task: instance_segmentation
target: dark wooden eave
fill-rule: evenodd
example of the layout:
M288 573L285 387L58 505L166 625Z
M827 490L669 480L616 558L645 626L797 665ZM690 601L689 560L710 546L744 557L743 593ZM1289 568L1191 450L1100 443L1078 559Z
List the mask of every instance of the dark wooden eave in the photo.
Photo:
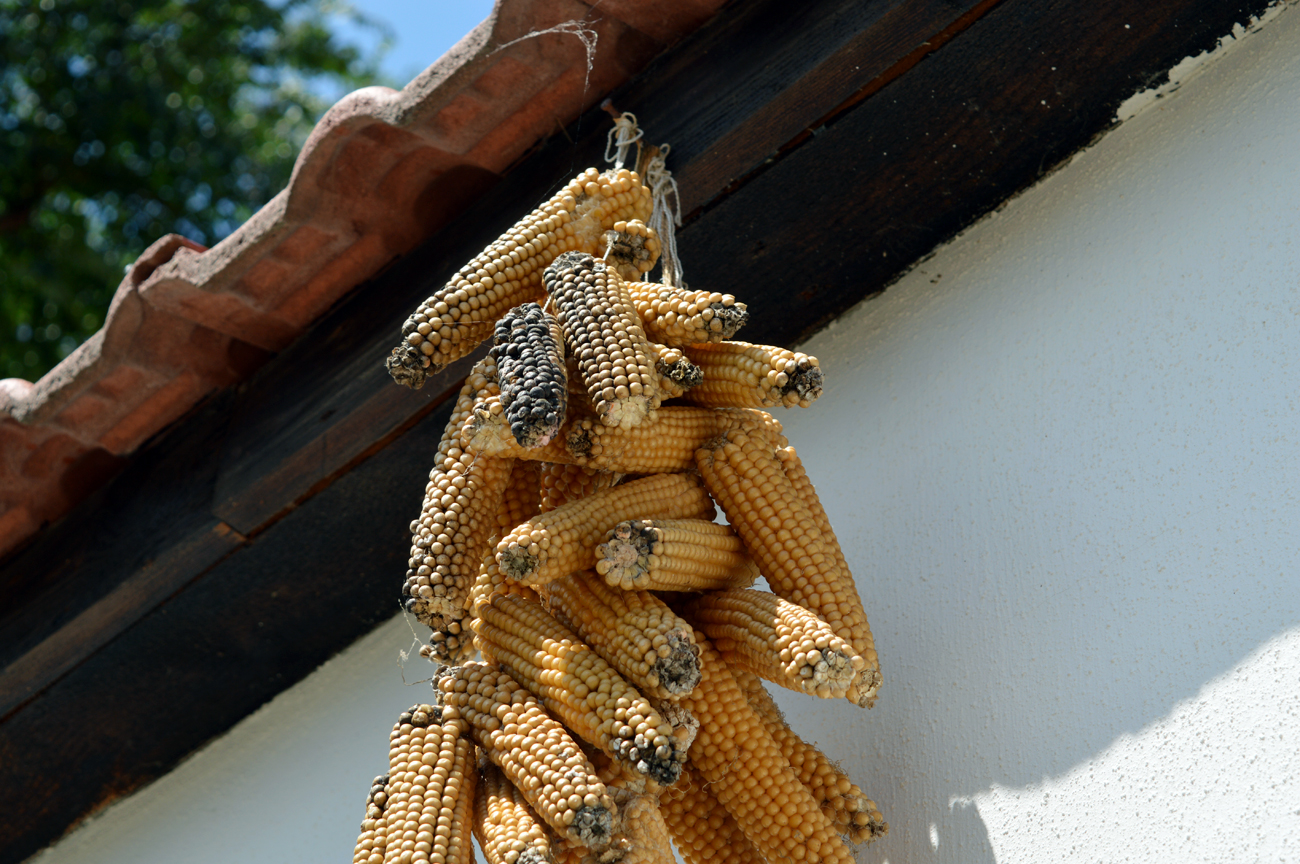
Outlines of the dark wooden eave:
M391 384L381 366L406 313L460 265L572 174L599 161L609 118L595 111L529 154L457 221L353 294L245 384L210 400L132 458L120 475L4 566L0 626L0 864L25 860L86 815L158 777L396 611L410 517L418 511L428 464L466 360L415 393ZM733 293L750 305L746 340L791 345L892 282L902 271L1111 127L1120 102L1266 9L1269 0L1046 2L1042 0L808 0L736 2L611 97L616 108L635 112L652 142L669 141L689 217L678 241L691 284Z

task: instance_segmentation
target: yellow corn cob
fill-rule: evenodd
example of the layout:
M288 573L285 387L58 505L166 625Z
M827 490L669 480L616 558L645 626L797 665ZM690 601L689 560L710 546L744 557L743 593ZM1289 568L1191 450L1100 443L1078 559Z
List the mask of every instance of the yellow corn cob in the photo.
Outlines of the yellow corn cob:
M818 528L807 504L787 476L769 438L739 431L729 433L711 448L703 448L696 454L700 473L775 594L815 612L867 662L849 689L848 699L866 708L873 702L880 683L879 666L870 630L855 584L840 570L829 538Z
M700 722L699 734L691 748L691 763L754 846L770 861L802 860L848 864L853 858L807 789L799 780L758 716L749 707L743 694L720 656L702 633L695 633L702 652L702 680L696 689L680 701Z
M544 445L526 446L518 442L511 428L500 395L490 395L475 404L462 425L459 439L464 447L478 453L499 458L514 458L541 461L576 462L565 447L565 431L577 419L572 416L567 423L561 425L556 436L549 439Z
M468 611L471 616L477 616L480 605L493 596L499 594L520 596L530 600L540 602L540 597L534 589L507 578L496 561L493 553L489 552L482 559L479 574L470 592ZM468 638L469 623L465 622L464 626L467 632L463 638Z
M443 667L435 683L444 706L443 719L464 719L475 742L524 796L536 814L564 838L581 845L598 849L608 846L617 815L616 806L580 749L561 724L548 715L538 700L498 666L481 663L468 663L458 667Z
M434 631L437 652L452 647L458 640L445 638L458 633L467 593L475 575L477 562L488 544L495 526L495 514L511 469L511 461L475 455L459 446L457 430L477 398L496 392L496 364L488 357L474 367L459 395L450 420L440 442L426 490L420 518L411 523L412 543L402 595L406 608ZM455 662L459 655L436 653L443 662Z
M766 412L741 409L721 411L691 406L667 406L656 410L652 421L630 429L613 428L586 417L576 417L562 435L572 460L587 467L633 474L647 474L680 472L694 468L696 450L730 429L763 429L779 437L781 425Z
M597 415L605 425L631 427L646 421L657 402L657 376L654 370L655 359L635 312L632 308L623 281L614 269L584 253L567 253L558 257L545 271L544 282L564 331L565 341L570 353L576 358L584 385Z
M528 585L544 584L576 570L589 569L595 565L595 548L610 527L628 518L712 518L715 511L708 495L692 475L670 474L647 477L603 490L534 518L519 526L496 545L496 559L508 577Z
M448 717L440 708L430 705L417 705L402 714L390 737L390 768L386 784L382 818L386 839L382 861L406 864L470 864L473 859L471 835L471 811L477 774L473 760L473 746L466 736L466 724L458 718Z
M682 349L651 342L650 346L656 354L655 369L658 376L658 387L661 400L682 397L686 391L702 382L703 378L702 370L688 359Z
M660 241L656 232L639 219L618 222L605 234L606 248L602 259L614 266L625 281L633 281L639 279L656 265L659 259Z
M865 663L846 641L835 634L828 625L809 610L769 593L750 589L734 589L709 593L693 599L687 608L689 619L707 634L732 669L741 668L788 689L825 698L842 698Z
M656 283L632 282L627 285L632 301L641 319L648 338L675 347L715 342L729 339L748 321L747 309L745 303L736 303L734 296L704 291L693 291Z
M739 342L720 342L713 344L688 346L684 350L688 358L703 371L703 382L684 397L694 404L710 407L808 407L822 394L823 374L815 357L777 347Z
M540 467L541 498L539 512L546 513L564 504L582 499L595 492L610 488L622 478L621 474L557 462L553 463L538 463Z
M803 784L807 786L823 812L839 832L855 843L869 842L888 833L888 826L876 804L817 748L805 742L788 727L781 712L756 675L733 667L731 671L751 707L762 720Z
M489 864L554 864L556 859L552 851L553 837L547 827L528 804L521 792L507 779L502 771L484 756L479 762L480 778L474 804L473 832Z
M366 815L361 824L361 832L355 845L353 864L383 864L387 833L387 825L384 816L384 805L387 799L385 789L388 782L388 775L383 775L374 779L366 801Z
M496 529L490 543L493 545L518 525L540 512L540 463L526 460L516 460L513 465L509 479L496 515Z
M555 617L648 697L671 700L689 692L699 681L699 653L691 626L671 611L664 602L645 591L624 591L607 585L594 573L585 570L547 584L547 605Z
M415 389L422 386L427 376L465 355L492 332L492 323L509 309L542 295L542 272L560 253L575 250L591 254L604 253L605 233L616 224L631 219L648 219L651 211L651 194L635 173L622 169L602 173L590 168L523 219L457 272L446 286L424 301L402 326L403 339L386 362L393 379Z
M660 795L660 809L674 843L687 864L717 864L724 861L734 864L767 864L766 860L744 835L736 821L712 794L692 763L688 761L677 783Z
M486 658L498 662L513 678L536 695L550 713L559 718L569 729L634 770L666 785L676 780L686 754L678 749L672 726L602 658L538 604L519 597L496 594L479 605L474 623L476 645Z
M785 446L775 451L786 476L790 481L796 497L806 506L825 547L831 552L840 586L840 596L851 598L848 609L842 611L849 628L845 633L836 628L837 633L847 638L857 652L867 663L860 672L855 687L860 699L865 694L869 706L882 682L879 660L873 637L853 577L827 515L794 447Z
M747 587L759 577L759 570L750 559L741 540L730 527L705 520L656 520L623 521L608 532L605 542L597 547L595 569L608 585L625 590L698 591Z

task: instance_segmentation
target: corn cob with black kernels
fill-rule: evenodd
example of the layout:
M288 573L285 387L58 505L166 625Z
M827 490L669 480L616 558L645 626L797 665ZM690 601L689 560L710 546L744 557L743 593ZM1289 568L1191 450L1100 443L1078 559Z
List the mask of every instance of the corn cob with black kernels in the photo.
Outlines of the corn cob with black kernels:
M473 740L524 796L536 814L565 839L582 846L599 849L608 846L617 819L617 808L591 765L563 726L546 712L538 700L498 666L482 663L467 663L462 666L441 669L435 685L444 708L443 718L463 719L468 723Z
M815 612L866 661L849 689L848 698L863 707L871 706L880 683L879 664L867 620L854 582L841 569L831 545L834 539L818 529L806 501L799 495L774 451L773 442L764 436L735 430L696 454L701 475L775 594Z
M836 635L827 624L809 610L766 592L747 589L734 589L709 593L693 599L686 608L690 620L709 636L732 670L743 669L792 690L824 698L842 698L865 662L845 640Z
M736 821L709 790L708 785L689 760L678 782L660 795L660 809L674 844L688 864L717 864L724 861L734 864L768 864L766 860L746 837Z
M656 353L655 369L659 376L658 384L661 400L683 397L685 392L703 381L703 371L688 359L682 349L651 342L651 347Z
M761 854L771 861L798 859L849 864L853 857L806 787L802 784L759 717L753 712L724 661L701 632L695 637L702 650L702 680L695 690L680 701L700 722L700 731L691 748L690 762Z
M676 780L687 754L678 750L671 725L654 710L651 704L585 643L538 604L516 596L494 595L477 609L478 617L473 621L477 646L486 658L499 663L512 677L538 697L549 712L560 719L568 728L626 766L667 786Z
M507 577L528 585L545 584L577 570L590 569L595 565L595 548L612 525L630 518L714 518L713 502L693 475L667 474L642 478L606 489L538 516L519 526L496 545L496 560Z
M383 864L387 833L387 825L384 819L384 806L387 800L386 788L389 778L388 774L376 777L367 796L365 817L361 824L361 832L355 845L353 864Z
M817 748L805 742L789 728L780 710L757 676L752 673L731 667L732 673L750 706L762 720L801 781L809 790L837 831L855 843L869 842L888 833L888 826L876 804Z
M596 572L610 585L624 590L697 591L747 587L758 578L759 572L746 551L743 543L730 527L705 520L657 520L631 520L620 523L611 530L596 551Z
M381 823L384 837L381 861L411 864L471 864L473 857L471 834L471 813L476 775L472 744L465 735L467 725L459 718L447 717L438 706L417 705L402 714L390 735L390 770L384 782L382 813L375 816L377 832ZM379 849L373 847L365 860L369 864ZM379 800L372 790L371 800Z
M689 346L683 349L687 357L703 371L703 382L683 397L694 404L711 407L808 407L822 394L823 374L815 357L777 347L739 342L719 342L713 344Z
M693 628L671 611L664 602L645 591L625 591L606 585L594 572L582 571L547 584L547 604L553 615L648 697L671 700L691 691L700 680L699 649L695 646Z
M634 282L627 285L634 305L641 319L648 338L673 347L723 341L731 338L748 320L746 304L735 302L734 296L713 292L689 290L656 283Z
M538 817L520 791L505 777L504 773L480 752L479 768L480 774L474 806L473 833L489 864L555 864L556 859L552 851L554 839L546 824Z
M508 312L495 324L495 342L490 354L497 361L501 403L515 440L522 446L528 448L543 446L553 438L564 421L567 403L567 377L564 360L563 341L558 320L545 312L536 303L526 303Z
M504 234L455 274L446 286L424 301L402 326L403 341L393 351L386 364L394 380L416 389L422 386L427 376L466 354L492 333L492 323L509 309L542 295L541 273L560 253L575 250L591 254L603 254L606 232L622 221L650 218L651 194L635 173L623 169L602 173L589 168Z
M577 360L582 379L597 415L605 425L631 427L645 421L658 403L656 359L628 297L623 281L614 269L586 254L570 253L559 256L546 270L544 276L546 290L554 302L557 316L563 326L566 346Z

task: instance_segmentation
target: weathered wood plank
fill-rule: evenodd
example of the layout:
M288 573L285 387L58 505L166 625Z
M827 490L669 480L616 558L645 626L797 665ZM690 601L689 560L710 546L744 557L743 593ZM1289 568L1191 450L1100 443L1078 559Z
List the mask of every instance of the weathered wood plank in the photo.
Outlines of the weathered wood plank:
M241 544L245 539L223 522L212 520L207 528L185 537L101 597L57 630L0 670L0 717L4 716L73 668L183 587L198 573L203 572Z
M419 509L424 485L406 482L421 471L450 413L448 404L417 423L407 434L266 530L257 541L239 549L11 716L0 729L0 862L17 864L60 835L71 822L164 774L199 745L221 733L399 610L398 594L406 563L408 521Z
M1090 3L1005 1L944 47L757 175L733 194L710 207L679 234L679 250L691 283L734 294L748 302L752 318L743 339L785 345L796 343L867 296L880 291L919 258L1038 178L1111 125L1118 105L1131 94L1158 81L1181 58L1214 48L1219 38L1267 7L1267 0L1214 3L1193 0L1156 4L1112 0Z

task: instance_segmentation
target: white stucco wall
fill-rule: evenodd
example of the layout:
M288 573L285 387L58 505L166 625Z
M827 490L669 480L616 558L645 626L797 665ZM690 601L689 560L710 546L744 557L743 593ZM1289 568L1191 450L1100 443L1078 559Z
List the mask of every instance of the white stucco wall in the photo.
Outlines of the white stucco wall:
M1291 9L1232 48L1173 93L1146 108L1062 170L947 246L880 298L862 304L804 347L826 367L830 385L815 408L782 417L818 488L858 576L887 679L874 711L776 693L796 729L830 753L878 802L893 826L889 838L857 853L861 862L1111 862L1280 861L1300 858L1300 506L1296 492L1300 470L1300 12ZM396 714L428 691L404 686L395 660L412 635L397 618L149 788L115 806L36 859L43 863L348 861L368 781L384 769L387 732Z

